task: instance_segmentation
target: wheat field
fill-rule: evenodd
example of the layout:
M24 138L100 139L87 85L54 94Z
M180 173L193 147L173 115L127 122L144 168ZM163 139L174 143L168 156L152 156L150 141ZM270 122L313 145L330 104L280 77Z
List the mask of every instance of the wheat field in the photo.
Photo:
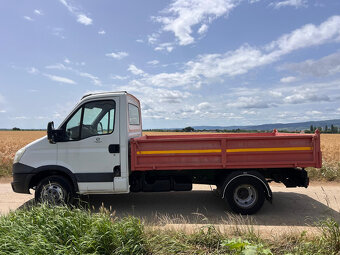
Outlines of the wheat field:
M10 175L11 163L17 150L21 148L31 142L37 139L46 135L46 131L0 131L0 177L6 175ZM327 168L327 170L331 169L332 175L335 170L338 179L340 170L340 134L321 134L321 147L323 158L323 163ZM189 134L194 135L199 133L171 132L143 132L143 135L170 135ZM320 175L319 172L315 172L316 175ZM198 134L204 134L203 132ZM322 175L318 177L322 178Z

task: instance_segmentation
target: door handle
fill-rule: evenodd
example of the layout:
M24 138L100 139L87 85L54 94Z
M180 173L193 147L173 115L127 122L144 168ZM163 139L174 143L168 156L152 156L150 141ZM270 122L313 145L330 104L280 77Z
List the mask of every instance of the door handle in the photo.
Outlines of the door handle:
M110 154L111 153L120 153L120 145L118 144L110 144L108 148Z

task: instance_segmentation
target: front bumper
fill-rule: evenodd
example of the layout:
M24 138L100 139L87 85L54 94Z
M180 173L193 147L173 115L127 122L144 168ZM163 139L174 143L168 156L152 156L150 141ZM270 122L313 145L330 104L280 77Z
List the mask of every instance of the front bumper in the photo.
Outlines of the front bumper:
M30 194L29 189L29 185L32 178L35 174L33 172L34 168L20 163L16 163L14 164L13 165L13 182L11 183L13 191L17 193L23 193Z

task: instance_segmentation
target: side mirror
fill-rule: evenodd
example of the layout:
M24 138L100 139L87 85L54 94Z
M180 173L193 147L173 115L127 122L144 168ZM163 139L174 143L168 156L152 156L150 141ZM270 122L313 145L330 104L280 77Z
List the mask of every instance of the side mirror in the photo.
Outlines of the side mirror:
M52 144L56 144L54 143L65 141L66 137L66 131L62 129L54 129L54 122L52 121L53 122L49 122L47 126L47 135L48 141Z
M47 126L47 137L49 142L53 144L55 143L54 134L54 122L52 121L53 122L49 122Z

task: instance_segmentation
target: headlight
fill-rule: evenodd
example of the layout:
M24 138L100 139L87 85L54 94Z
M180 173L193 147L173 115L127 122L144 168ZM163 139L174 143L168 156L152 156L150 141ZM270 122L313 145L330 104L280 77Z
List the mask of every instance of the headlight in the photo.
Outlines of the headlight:
M26 148L24 147L20 149L16 152L13 163L18 163L22 157L24 153Z

